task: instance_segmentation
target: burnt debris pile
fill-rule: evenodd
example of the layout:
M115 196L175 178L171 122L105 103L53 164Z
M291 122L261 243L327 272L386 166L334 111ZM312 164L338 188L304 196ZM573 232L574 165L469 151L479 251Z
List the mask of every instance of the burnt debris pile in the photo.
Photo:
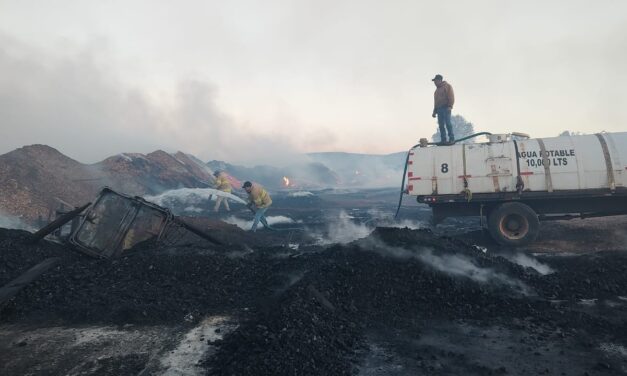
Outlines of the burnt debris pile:
M250 245L244 249L215 248L201 242L192 242L183 246L166 246L148 242L142 243L115 260L98 260L50 243L28 244L28 232L0 230L0 263L3 284L46 257L61 257L61 261L0 308L1 323L42 322L125 324L178 324L216 314L232 316L240 325L216 344L217 350L204 363L209 373L218 375L289 374L351 374L366 350L368 333L375 331L401 331L419 336L423 324L430 320L465 320L488 326L495 325L527 329L543 326L568 334L571 329L620 342L627 338L627 325L624 319L613 321L581 309L580 299L619 299L627 287L627 256L620 252L564 257L547 257L539 260L555 272L544 275L531 268L490 253L459 240L438 237L428 231L378 227L370 236L346 245L304 248L299 251L277 245Z

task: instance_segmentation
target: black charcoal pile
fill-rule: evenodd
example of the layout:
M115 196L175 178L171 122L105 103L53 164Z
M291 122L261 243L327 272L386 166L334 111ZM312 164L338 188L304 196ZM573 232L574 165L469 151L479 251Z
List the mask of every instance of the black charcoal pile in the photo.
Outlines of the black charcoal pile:
M208 372L217 375L352 374L365 346L367 334L372 331L400 331L419 336L422 323L431 320L471 320L479 325L498 325L526 330L541 326L564 333L590 333L622 343L621 338L627 338L627 321L619 317L611 320L582 309L578 300L602 297L615 299L627 289L627 257L621 252L542 259L556 272L545 275L500 256L487 253L460 240L438 237L429 231L378 227L369 237L349 244L293 250L287 247L253 246L248 250L217 249L199 243L180 246L167 246L146 242L116 260L97 260L54 244L43 242L35 246L28 244L26 232L0 230L0 268L4 282L46 257L61 256L63 261L21 292L0 310L0 323L44 322L122 324L179 324L185 320L199 320L207 315L224 314L234 317L240 326L216 343L218 351L204 361Z

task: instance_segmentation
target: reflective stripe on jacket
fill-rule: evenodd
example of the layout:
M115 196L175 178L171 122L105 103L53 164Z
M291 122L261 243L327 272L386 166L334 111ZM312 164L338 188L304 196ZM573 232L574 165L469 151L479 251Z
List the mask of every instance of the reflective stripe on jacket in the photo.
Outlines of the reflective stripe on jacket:
M249 202L253 203L256 207L261 208L265 208L269 207L272 203L270 196L266 190L262 187L256 184L253 184L251 191L249 194Z

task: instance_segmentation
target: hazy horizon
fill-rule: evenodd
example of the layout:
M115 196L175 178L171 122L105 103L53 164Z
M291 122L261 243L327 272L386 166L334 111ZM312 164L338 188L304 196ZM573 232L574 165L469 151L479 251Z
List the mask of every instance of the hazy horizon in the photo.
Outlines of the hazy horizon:
M50 147L56 150L62 154L86 165L95 164L99 163L108 158L120 155L127 155L138 154L138 152L132 151L126 151L104 156L103 158L95 161L85 161L74 157L68 154L61 149L53 145L43 144L30 144L28 145L23 145L7 151L0 153L0 156L7 154L22 148L33 147L41 145ZM229 160L212 159L206 160L201 159L197 156L184 150L172 150L154 149L141 154L146 155L154 152L161 151L174 155L179 152L194 156L195 157L204 163L217 162L223 162L231 164L238 165L245 167L251 167L254 165L262 165L265 163L254 163L254 161L233 162ZM406 154L407 151L400 151L389 153L358 153L339 151L330 151L328 152L309 152L295 155L305 157L313 155L336 154L362 155L366 156L385 157L392 156L396 154ZM306 159L297 160L283 161L285 163L279 163L279 166L288 165L295 162L301 162ZM272 165L272 163L267 163L268 165Z
M392 1L384 4L376 1L191 1L172 2L143 0L132 2L63 1L49 2L0 0L0 155L28 144L46 144L83 163L92 163L122 152L184 151L205 160L223 160L240 164L281 163L309 152L345 152L369 154L388 154L406 150L424 136L430 138L438 126L431 117L434 74L440 73L453 85L457 98L453 113L462 115L479 130L496 133L525 132L534 137L553 137L565 130L588 133L627 130L626 98L621 89L627 85L627 3L615 1L516 1L482 0L471 2Z

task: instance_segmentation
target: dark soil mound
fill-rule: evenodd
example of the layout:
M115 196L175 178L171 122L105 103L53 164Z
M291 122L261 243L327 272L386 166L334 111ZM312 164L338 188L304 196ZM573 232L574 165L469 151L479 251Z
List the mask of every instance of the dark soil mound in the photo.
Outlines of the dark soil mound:
M275 303L265 307L257 316L244 324L224 340L219 342L220 350L214 357L207 362L211 369L210 374L221 375L351 375L352 364L361 336L361 329L355 321L350 318L350 313L330 306L324 307L314 296L319 292L311 293L316 289L300 283L278 299Z
M497 255L487 254L460 240L438 237L428 231L388 228L378 228L367 238L350 244L296 251L280 246L244 250L214 247L202 242L188 242L182 246L166 246L145 242L118 260L97 260L49 243L34 246L26 244L27 232L0 231L2 267L15 273L46 257L62 255L63 261L22 291L1 310L0 322L59 321L71 323L142 324L162 323L176 325L191 317L198 319L210 314L224 314L238 318L240 326L218 343L218 351L204 363L212 375L350 374L363 351L368 333L395 331L420 336L421 323L430 320L471 320L479 325L498 325L531 331L559 331L560 335L594 336L623 344L627 335L627 321L619 316L610 318L580 309L578 298L614 298L627 288L626 257L621 253L605 253L592 256L562 257L543 260L557 271L545 276ZM571 300L556 305L555 299Z
M322 252L308 255L300 265L308 270L303 277L278 300L262 309L222 342L218 353L208 361L212 374L274 375L283 374L348 374L352 372L353 361L365 341L364 334L371 330L412 332L417 336L416 330L425 319L472 320L490 326L495 324L544 333L547 327L564 334L573 328L619 339L624 337L626 326L554 305L543 296L556 284L560 285L559 277L543 276L531 269L514 264L502 257L486 254L474 247L458 240L437 238L431 232L400 229L379 228L370 237L347 246L333 246ZM307 289L314 285L335 309L331 312Z
M258 297L259 289L263 289L267 272L257 273L256 265L251 259L245 269L239 259L213 253L209 250L189 248L184 249L160 248L156 249L138 249L116 260L103 260L80 257L66 260L45 274L16 296L2 312L2 319L10 321L32 318L40 321L43 317L47 320L58 320L75 323L103 323L116 324L135 323L142 324L165 323L177 323L190 314L198 318L200 314L223 312L252 303ZM241 286L259 286L253 292Z
M61 257L65 260L77 259L79 255L63 246L48 242L42 242L35 244L29 243L32 233L25 231L0 228L0 286L4 285L40 262L50 257Z
M545 292L546 296L556 299L566 299L570 300L585 299L595 299L616 298L616 296L627 296L625 288L627 284L627 251L619 251L609 252L605 251L592 254L585 254L568 257L548 257L543 260L556 271L555 273L548 275L543 278Z

